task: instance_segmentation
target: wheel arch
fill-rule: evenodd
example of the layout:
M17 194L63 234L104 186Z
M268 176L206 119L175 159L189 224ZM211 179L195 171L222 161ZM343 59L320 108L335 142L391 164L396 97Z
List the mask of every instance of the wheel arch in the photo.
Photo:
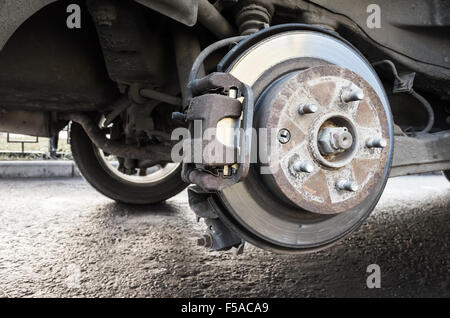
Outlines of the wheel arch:
M34 14L48 5L59 0L4 0L0 6L0 51L1 51L9 39L20 26L25 22Z

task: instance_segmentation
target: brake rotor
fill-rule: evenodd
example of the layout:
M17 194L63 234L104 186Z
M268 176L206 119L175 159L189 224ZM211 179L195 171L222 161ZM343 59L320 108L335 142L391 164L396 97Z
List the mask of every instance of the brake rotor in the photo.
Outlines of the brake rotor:
M271 147L267 157L260 158L260 164L253 164L247 179L220 192L212 198L222 219L245 239L255 245L277 251L294 252L321 248L334 242L357 227L371 212L379 199L388 177L392 155L393 131L389 104L382 85L373 69L360 53L343 40L334 35L310 30L300 30L301 24L271 28L258 33L236 46L220 64L232 75L253 88L257 102L255 126L272 129L277 132L270 135ZM263 168L269 168L271 174L261 174ZM360 97L359 91L363 91L363 98L356 100L355 94ZM380 143L385 147L371 147Z

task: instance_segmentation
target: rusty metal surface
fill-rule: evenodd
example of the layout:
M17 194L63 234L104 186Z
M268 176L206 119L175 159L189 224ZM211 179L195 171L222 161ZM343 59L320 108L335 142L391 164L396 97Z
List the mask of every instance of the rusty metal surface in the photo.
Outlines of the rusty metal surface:
M259 2L255 1L254 3L245 3L236 15L235 20L239 30L239 34L243 35L247 35L252 34L257 32L261 29L270 24L274 11L273 5L266 2Z
M188 104L188 98L190 95L190 88L188 87L191 68L195 60L201 52L200 42L196 35L191 32L190 28L184 27L175 23L172 27L173 43L179 83L183 100L183 106ZM200 67L198 76L202 77L206 74L202 63Z
M193 95L203 94L206 92L213 90L215 91L220 90L227 92L232 88L242 89L242 83L232 75L228 73L214 72L200 79L196 79L189 84L192 91Z
M157 144L159 145L149 145L141 147L137 147L134 145L129 145L106 138L105 134L99 127L92 118L85 114L79 113L69 113L62 115L62 119L73 121L81 125L86 133L94 144L105 152L122 158L143 159L148 159L153 164L168 162L172 161L170 154L171 149L171 145Z
M276 130L287 128L291 134L291 140L284 144L277 142L272 135L271 146L267 160L267 165L273 173L264 178L291 202L308 211L323 214L332 214L344 212L362 203L381 180L387 161L389 146L382 148L366 148L366 140L372 137L382 138L389 141L389 130L387 118L380 100L369 84L356 74L346 69L335 66L319 66L298 73L286 79L273 87L264 100L265 115L258 126ZM329 156L322 155L318 148L319 131L331 121L338 119L347 123L353 136L353 146L344 152ZM340 97L342 91L350 87L362 89L366 97L361 101L343 103ZM336 187L336 183L340 178L358 183L358 190L354 192L341 190ZM295 161L299 160L310 163L314 166L314 171L310 173L294 171L292 167ZM315 113L301 115L297 112L300 104L316 104L319 110Z
M251 158L251 149L253 133L246 133L253 128L254 97L251 88L238 80L230 74L217 72L196 80L197 71L194 66L191 72L189 87L191 96L195 96L190 102L186 116L191 132L195 135L187 142L188 149L183 148L185 157L182 175L185 180L198 185L205 191L220 191L237 183L247 177L250 168ZM196 149L195 144L200 144L205 151ZM201 120L201 129L198 133L195 129L198 125ZM200 55L194 64L201 60ZM202 136L196 136L200 132Z
M231 37L237 35L237 31L235 29L221 13L216 9L214 5L207 0L198 0L198 21L206 28L218 38L221 39Z
M157 91L156 90L147 88L144 88L139 91L140 95L146 98L164 102L171 105L180 106L182 105L182 99L178 97L167 94Z
M299 250L306 250L329 244L343 237L357 227L370 213L382 192L389 170L387 165L383 173L384 179L367 198L363 203L343 213L328 215L307 212L293 205L282 204L264 184L257 169L251 169L249 175L244 181L222 191L217 196L217 202L223 205L228 214L222 216L237 224L235 229L244 235L251 236L255 245L277 249L284 248ZM389 104L383 87L368 63L355 49L332 36L317 31L301 31L297 29L306 27L299 25L289 25L284 28L275 27L259 32L253 36L248 41L240 42L224 59L219 65L241 81L253 87L258 81L258 74L263 74L288 60L306 57L311 57L349 69L363 77L374 89L381 98L385 110L389 114ZM302 63L298 69L294 64L291 70L295 71L304 68ZM392 147L389 151L389 163L392 157ZM255 93L256 100L261 95ZM285 68L281 75L287 73ZM392 122L389 115L391 130ZM255 40L261 41L256 45Z

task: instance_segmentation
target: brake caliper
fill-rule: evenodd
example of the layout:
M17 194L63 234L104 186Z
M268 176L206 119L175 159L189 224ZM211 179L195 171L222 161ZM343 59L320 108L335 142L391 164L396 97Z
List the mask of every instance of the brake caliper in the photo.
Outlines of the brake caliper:
M213 73L205 77L194 81L190 85L194 97L190 102L186 117L189 127L191 138L183 144L183 177L187 182L196 184L206 191L220 191L244 179L247 175L250 165L250 159L252 135L253 111L254 104L252 90L247 86L228 73Z
M188 191L190 208L195 212L199 219L203 218L207 227L207 232L198 241L198 245L217 250L227 250L235 246L238 253L242 252L244 241L224 224L219 218L210 202L211 192L215 192L231 186L242 180L247 176L250 165L251 153L253 113L254 104L252 90L247 86L228 73L213 73L205 77L194 81L190 85L193 97L190 102L185 118L189 125L190 134L191 138L183 143L183 168L182 175L185 181L197 185L190 187Z

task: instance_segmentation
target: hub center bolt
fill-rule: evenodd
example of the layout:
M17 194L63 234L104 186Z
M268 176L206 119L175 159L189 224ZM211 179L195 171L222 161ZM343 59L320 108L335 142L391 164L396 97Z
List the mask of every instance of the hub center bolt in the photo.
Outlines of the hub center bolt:
M320 134L318 142L319 144L320 151L325 154L332 154L344 151L352 147L353 143L353 138L351 134L346 127L329 127L322 130Z

